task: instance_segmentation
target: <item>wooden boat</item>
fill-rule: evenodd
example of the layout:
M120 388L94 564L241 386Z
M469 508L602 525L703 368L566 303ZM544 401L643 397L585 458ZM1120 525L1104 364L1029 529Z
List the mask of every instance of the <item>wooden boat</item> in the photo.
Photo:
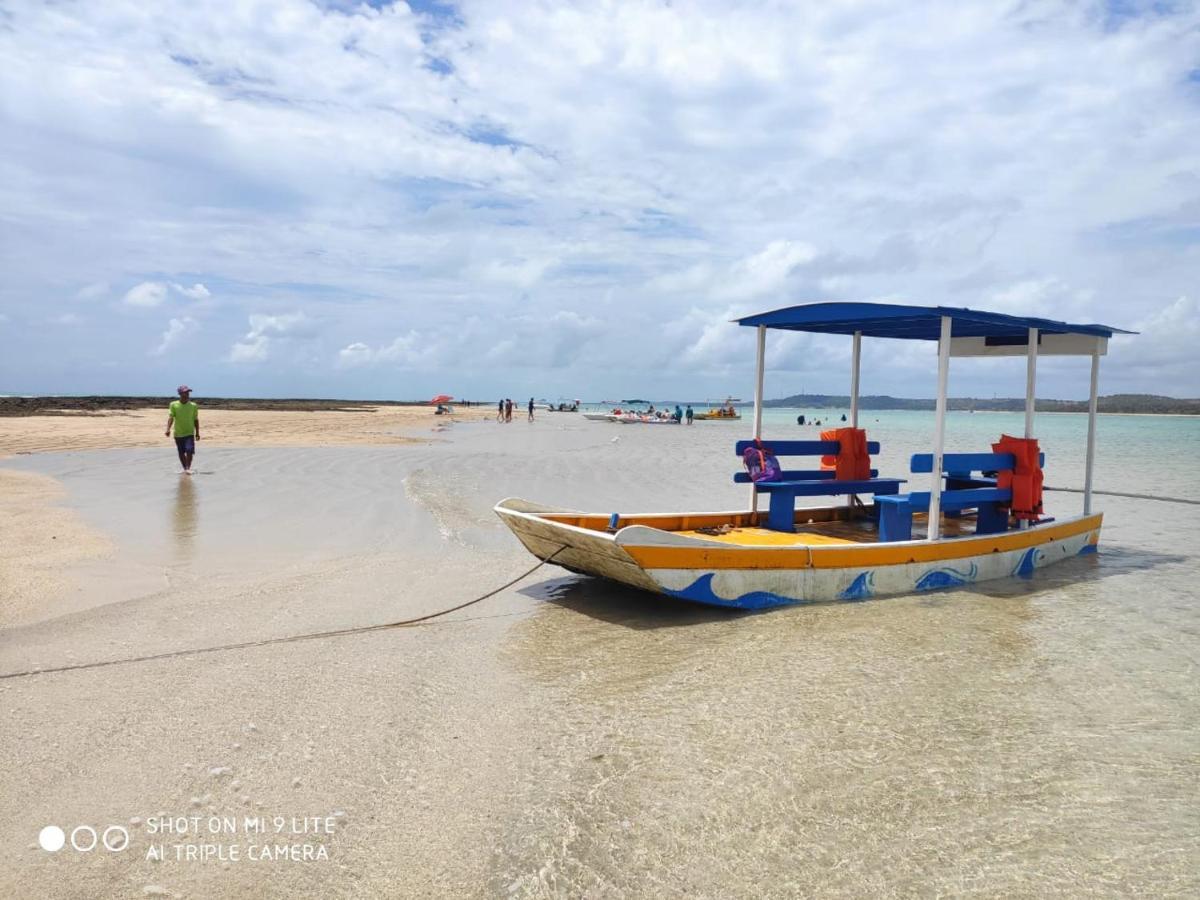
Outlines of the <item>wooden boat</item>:
M1116 328L1093 324L1079 325L963 309L859 303L819 303L778 310L737 320L738 324L757 328L758 358L752 440L738 443L736 452L776 449L780 456L822 455L824 468L814 471L784 471L769 481L752 482L744 472L734 478L750 485L750 509L722 512L618 514L582 513L512 498L501 501L494 510L533 555L576 572L606 577L635 587L699 603L750 610L803 602L850 601L972 584L1002 577L1031 577L1039 567L1097 551L1103 516L1091 509L1099 360ZM937 341L939 353L936 417L931 453L914 455L905 478L879 478L863 454L880 450L857 429L860 349L862 336ZM853 336L850 426L818 441L771 441L761 439L765 329L776 328ZM1039 355L1083 355L1091 357L1091 384L1082 514L1054 519L1042 515L1040 496L1040 454L1032 433L1036 362ZM986 453L946 454L943 447L949 358L1019 356L1027 359L1025 438L1004 437ZM929 490L900 494L900 486L912 474L929 474ZM836 505L796 509L800 497L849 497ZM769 511L757 508L763 494L770 498Z
M708 410L694 414L694 420L701 421L709 420L728 421L741 420L741 414L733 404L740 401L730 396L724 402L711 404Z

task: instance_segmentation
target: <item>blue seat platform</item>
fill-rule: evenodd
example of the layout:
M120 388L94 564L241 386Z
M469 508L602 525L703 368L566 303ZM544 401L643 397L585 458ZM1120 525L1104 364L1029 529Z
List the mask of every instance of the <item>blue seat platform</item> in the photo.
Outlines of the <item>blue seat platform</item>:
M1009 516L1007 509L1012 499L1012 490L996 488L996 479L973 475L977 472L989 472L1012 469L1015 464L1014 455L1005 453L943 454L942 473L946 479L947 489L941 492L940 507L947 515L954 516L969 508L977 511L976 534L1000 533L1008 529ZM875 498L880 512L880 542L912 540L912 515L914 511L930 509L931 492L923 491ZM931 473L933 469L933 454L916 454L911 459L910 468L913 473ZM1045 464L1043 453L1038 464Z
M863 480L837 480L834 471L829 469L811 470L783 470L778 480L755 482L755 492L767 494L770 498L767 527L772 530L788 532L794 531L796 497L803 496L829 496L859 494L896 495L904 479L877 478L877 469L870 470L871 478ZM771 450L776 457L837 455L841 446L838 441L764 441L762 446ZM755 445L753 439L736 442L735 452L740 458L746 449ZM747 471L734 474L735 483L750 483L751 479ZM880 447L879 442L868 442L867 449L869 454L878 454Z

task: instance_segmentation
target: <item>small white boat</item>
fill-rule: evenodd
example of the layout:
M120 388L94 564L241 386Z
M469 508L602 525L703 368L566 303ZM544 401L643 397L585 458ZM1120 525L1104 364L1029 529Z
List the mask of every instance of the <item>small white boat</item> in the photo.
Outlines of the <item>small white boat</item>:
M631 413L623 413L619 415L615 414L608 417L613 421L623 424L670 425L679 424L679 421L673 418L647 414Z

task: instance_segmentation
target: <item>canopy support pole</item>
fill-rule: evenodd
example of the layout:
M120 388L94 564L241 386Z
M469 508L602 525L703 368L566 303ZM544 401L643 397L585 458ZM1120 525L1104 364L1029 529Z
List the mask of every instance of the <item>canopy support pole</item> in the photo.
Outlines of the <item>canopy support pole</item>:
M850 425L854 428L858 428L858 416L860 373L861 345L862 331L854 331L852 342L852 362L850 404ZM857 502L857 495L849 495L847 499L848 507L853 511Z
M1092 495L1093 473L1095 454L1096 423L1098 400L1098 379L1100 355L1098 339L1092 353L1091 360L1090 389L1085 473L1083 514L1088 515L1092 513Z
M761 439L762 426L764 372L766 332L766 326L758 325L757 330L757 352L756 375L754 402L754 413L753 436L755 440ZM752 520L756 516L758 505L758 496L755 486L752 482L750 486Z
M1031 327L1028 331L1027 358L1027 375L1024 438L1029 439L1033 437L1033 424L1035 409L1036 377L1036 371L1038 351L1039 330L1035 327ZM1028 528L1029 522L1022 518L1017 524L1017 528L1021 530Z
M945 418L947 402L948 374L952 326L952 317L942 316L940 322L941 327L938 348L938 384L936 406L936 424L928 521L928 541L935 541L940 538L941 500L945 428Z
M860 375L861 345L862 331L855 331L853 335L851 386L850 403L851 427L858 428L858 421Z
M1025 415L1025 425L1024 438L1033 438L1033 424L1035 408L1035 391L1037 356L1039 333L1038 328L1030 328L1028 334L1027 369L1027 381Z

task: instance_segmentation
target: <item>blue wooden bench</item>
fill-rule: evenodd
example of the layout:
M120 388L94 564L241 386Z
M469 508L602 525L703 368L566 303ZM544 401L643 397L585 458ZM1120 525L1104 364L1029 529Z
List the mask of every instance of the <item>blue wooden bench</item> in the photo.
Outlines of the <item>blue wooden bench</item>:
M1009 517L1007 507L1012 498L1011 490L997 488L995 479L973 474L1014 468L1015 462L1013 454L985 453L943 454L942 471L946 478L947 489L941 491L940 502L941 510L952 517L968 509L977 510L976 534L1000 533L1007 530ZM932 493L924 491L875 498L880 514L880 542L912 540L912 512L929 510ZM933 454L916 454L911 459L910 468L913 473L931 473L933 469ZM1040 455L1039 465L1044 464L1044 454Z
M811 470L784 470L778 479L754 483L756 492L767 494L770 499L767 527L772 530L791 532L794 528L796 498L802 496L830 496L856 494L895 495L904 479L877 478L878 471L871 468L869 480L837 480L835 471L828 469ZM841 446L838 441L763 441L763 447L771 450L776 457L837 455ZM735 452L740 459L747 448L756 445L752 439L736 442ZM751 479L746 471L734 474L735 483L750 483ZM879 442L868 442L867 449L869 454L878 454L880 447Z

